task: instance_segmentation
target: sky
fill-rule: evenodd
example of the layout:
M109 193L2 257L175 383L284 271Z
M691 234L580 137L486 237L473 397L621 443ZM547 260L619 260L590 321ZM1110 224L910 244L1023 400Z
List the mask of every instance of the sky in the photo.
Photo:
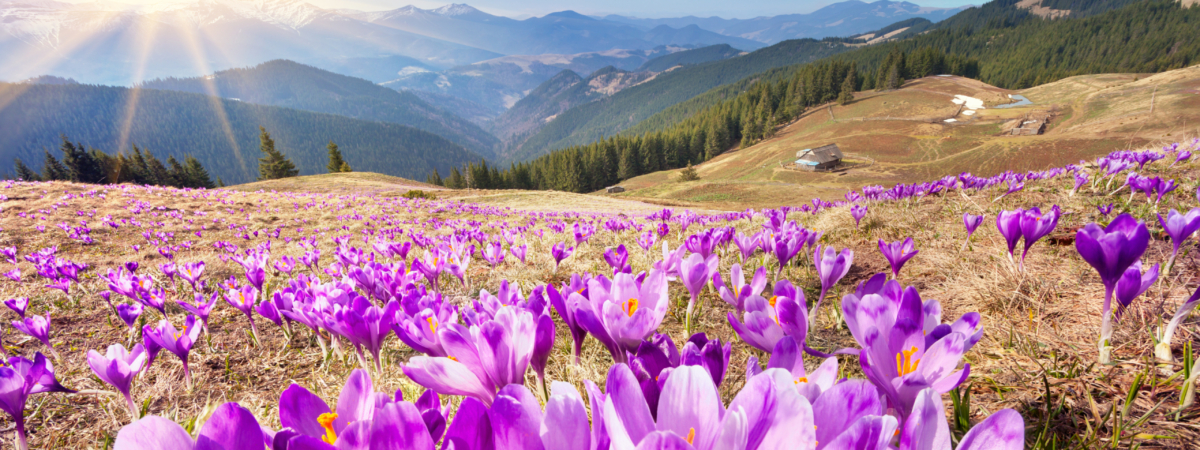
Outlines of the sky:
M691 15L703 17L714 16L743 19L764 16L811 12L838 0L744 0L740 1L720 0L497 0L452 0L465 3L491 14L520 18L539 16L558 11L570 10L589 15L615 14L645 18L681 17ZM306 0L310 3L323 8L346 8L370 11L389 10L412 4L420 8L431 9L450 3L450 1L428 0ZM919 5L930 7L954 7L971 4L980 4L987 0L909 0ZM119 3L144 4L179 0L112 0ZM72 4L90 0L66 0Z

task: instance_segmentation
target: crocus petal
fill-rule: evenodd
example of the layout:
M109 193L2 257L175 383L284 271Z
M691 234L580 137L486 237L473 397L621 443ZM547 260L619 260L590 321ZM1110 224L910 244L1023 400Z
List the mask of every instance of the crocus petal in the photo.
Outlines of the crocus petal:
M117 435L113 449L118 450L188 450L193 449L197 446L190 436L182 426L168 419L157 416L146 416L122 428Z
M869 382L865 380L849 380L837 384L821 394L812 406L813 410L821 412L814 417L818 448L824 448L827 442L833 442L838 435L861 417L882 415L883 411L878 390Z
M434 444L420 414L413 404L405 402L395 402L387 404L380 410L376 411L371 422L371 429L370 450L434 450Z
M657 430L662 431L671 431L681 436L688 436L691 432L695 433L692 443L696 448L703 449L710 448L718 430L722 409L721 400L709 374L703 368L696 366L681 366L673 371L668 379L660 396L657 418Z
M411 358L403 368L404 373L415 382L442 395L463 395L477 398L489 405L496 394L492 390L487 389L471 370L463 364L448 358L420 356L416 356Z
M502 388L487 413L492 427L495 440L495 449L500 450L540 450L544 448L539 435L539 430L543 417L539 401L523 385L511 384Z
M319 415L331 412L331 408L319 397L299 385L291 384L281 395L279 402L279 414L281 425L286 428L290 428L306 436L319 437L324 436L325 430L317 421Z
M262 429L252 413L248 410L235 403L226 403L219 406L201 428L196 441L195 450L262 450L264 446Z
M493 448L493 433L486 406L480 401L472 397L468 397L463 399L448 429L441 450L484 450Z
M539 432L544 447L550 449L573 450L590 450L590 430L587 412L580 394L571 384L560 382L554 382L551 386L551 396L546 405L545 419L542 421Z
M1004 409L993 414L982 422L974 426L961 440L958 450L1020 450L1024 448L1025 427L1023 418L1013 409Z
M943 450L951 448L950 441L950 434L944 411L944 407L940 395L930 389L925 389L918 393L911 413L906 420L900 440L900 449L905 450Z

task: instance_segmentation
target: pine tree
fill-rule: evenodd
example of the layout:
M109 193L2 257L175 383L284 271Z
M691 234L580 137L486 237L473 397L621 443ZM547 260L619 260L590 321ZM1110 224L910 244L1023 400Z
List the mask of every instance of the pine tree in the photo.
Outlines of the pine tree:
M171 181L170 173L166 166L147 149L143 149L143 153L148 175L148 184L163 186L170 185Z
M329 162L327 166L329 173L346 172L351 172L349 164L344 160L337 144L332 141L330 141L327 146L329 157Z
M45 156L42 176L41 178L46 181L56 181L69 180L70 176L69 169L65 166L47 150L43 150Z
M195 157L188 155L185 159L184 165L186 175L192 187L211 189L216 187L211 178L208 172Z
M886 90L892 90L899 89L902 84L902 81L900 77L899 65L892 65L888 70L887 80L885 86Z
M170 186L182 188L189 187L193 187L188 179L185 168L172 155L168 157L167 165L168 167L168 183Z
M129 180L136 184L146 185L147 184L153 184L150 173L149 168L142 152L136 145L132 145L133 155L129 158L130 164L130 171L131 175Z
M260 174L258 180L267 180L284 178L298 176L298 171L294 164L275 148L275 143L264 127L260 126L260 151L265 154L260 160L259 170Z
M840 91L838 98L838 103L843 106L847 105L849 103L854 99L854 95L856 80L856 74L854 69L852 68L843 82Z
M681 170L678 179L680 181L695 181L700 179L699 175L690 162L685 169Z
M449 177L445 183L446 187L453 189L461 189L466 187L466 182L464 178L460 172L457 167L453 167L451 173Z
M441 177L436 168L435 168L431 174L427 177L427 183L438 186L444 186L444 183Z
M217 186L218 188L222 188L226 186L222 179L218 175L217 182Z
M19 158L15 158L14 165L15 165L16 175L18 179L26 181L40 181L41 177L35 172L23 163Z
M640 170L639 159L636 148L630 145L626 145L621 151L618 172L618 179L623 181L640 175Z

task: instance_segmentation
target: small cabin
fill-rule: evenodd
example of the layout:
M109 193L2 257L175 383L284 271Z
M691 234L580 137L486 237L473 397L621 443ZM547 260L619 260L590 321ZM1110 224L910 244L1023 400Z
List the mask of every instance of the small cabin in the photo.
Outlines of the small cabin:
M810 149L800 150L797 154L796 166L804 170L813 171L829 171L834 169L841 165L844 156L839 147L835 144L831 144L824 146Z
M606 193L612 194L625 192L625 188L621 186L611 186L606 188Z

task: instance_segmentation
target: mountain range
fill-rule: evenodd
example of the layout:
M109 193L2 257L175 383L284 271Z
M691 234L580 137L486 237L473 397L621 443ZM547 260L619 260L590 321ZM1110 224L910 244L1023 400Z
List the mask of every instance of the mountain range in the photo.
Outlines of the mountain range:
M633 25L647 30L665 26L676 28L696 27L728 36L732 36L769 44L773 44L789 39L849 36L884 27L890 24L910 18L924 18L936 22L954 15L971 7L970 5L954 8L942 8L924 7L905 1L896 2L887 0L881 0L871 3L855 0L849 0L828 5L808 14L789 14L748 19L726 19L718 17L703 18L692 16L676 18L646 19L615 15L604 16L603 20Z

